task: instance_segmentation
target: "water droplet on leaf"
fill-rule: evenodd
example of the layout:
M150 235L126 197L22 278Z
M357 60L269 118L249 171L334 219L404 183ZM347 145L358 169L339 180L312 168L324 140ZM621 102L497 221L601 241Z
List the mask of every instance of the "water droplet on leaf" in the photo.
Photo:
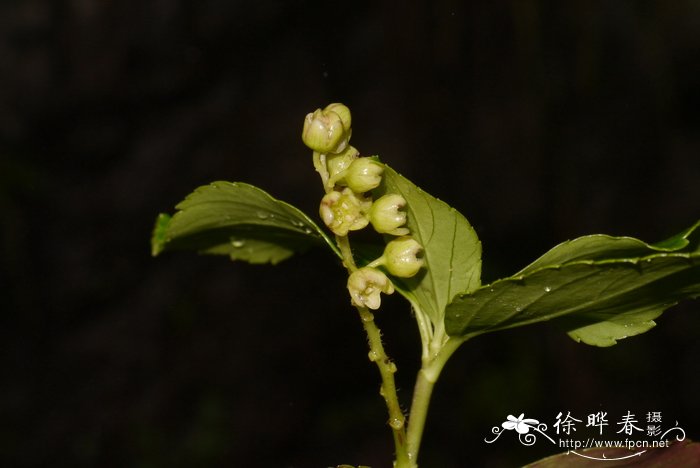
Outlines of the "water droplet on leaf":
M236 248L242 248L245 244L246 243L242 240L232 240L231 243L232 246Z
M553 289L549 286L545 286L544 289L545 292L549 292Z

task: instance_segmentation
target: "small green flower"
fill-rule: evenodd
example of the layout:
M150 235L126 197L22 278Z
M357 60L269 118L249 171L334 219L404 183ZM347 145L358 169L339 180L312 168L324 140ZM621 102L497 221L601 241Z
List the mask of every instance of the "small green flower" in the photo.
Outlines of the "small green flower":
M347 170L353 162L358 158L359 152L357 149L349 145L341 152L336 154L329 154L326 159L327 168L329 176L328 184L330 189L341 179L345 176Z
M384 169L382 164L370 158L357 158L348 168L345 175L345 184L357 193L363 193L373 189L379 186L381 182L381 177Z
M333 233L339 236L346 236L348 231L361 229L367 226L369 222L366 213L372 201L355 193L351 190L346 188L341 192L334 190L325 195L321 201L319 211L320 215L324 222Z
M414 276L424 264L424 259L420 255L423 250L422 246L410 236L404 236L391 241L386 245L383 256L380 260L390 274L399 277L406 278Z
M339 152L343 150L347 144L349 137L349 129L345 129L342 119L336 112L317 110L307 115L305 119L302 135L302 140L307 146L313 150L323 154Z
M343 125L346 131L351 130L351 113L348 107L341 103L331 103L324 108L324 112L333 112L337 114L341 119Z
M368 267L363 267L353 272L348 278L347 287L351 297L353 305L361 307L366 307L370 309L375 310L379 308L381 304L381 298L380 293L391 294L395 291L392 283L384 273L374 268Z
M409 234L409 228L403 227L406 223L407 217L406 213L399 210L406 206L406 201L401 195L395 194L386 194L374 202L369 213L369 219L375 230L379 233L401 236Z

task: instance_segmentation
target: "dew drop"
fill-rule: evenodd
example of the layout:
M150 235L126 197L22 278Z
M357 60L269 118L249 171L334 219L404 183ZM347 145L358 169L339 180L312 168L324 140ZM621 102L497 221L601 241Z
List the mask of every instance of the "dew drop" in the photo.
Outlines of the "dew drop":
M242 248L245 244L245 242L241 240L232 240L231 243L232 246L236 248Z
M518 305L515 309L516 312L521 312L522 310L523 309L519 306Z
M545 292L549 292L553 289L549 286L545 286L544 289Z
M259 211L256 213L258 218L264 220L264 219L268 219L271 215L269 213L261 211Z

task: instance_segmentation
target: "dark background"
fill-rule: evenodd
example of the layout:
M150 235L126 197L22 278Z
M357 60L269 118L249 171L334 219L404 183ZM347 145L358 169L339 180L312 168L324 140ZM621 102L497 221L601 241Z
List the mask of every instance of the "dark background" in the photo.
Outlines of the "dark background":
M271 268L181 252L151 259L148 240L156 213L169 210L195 187L219 179L253 183L315 215L322 190L299 135L305 113L339 100L353 109L354 145L365 154L377 154L429 192L455 206L471 220L484 244L484 281L513 273L557 242L597 231L658 242L692 224L700 215L700 8L695 1L462 2L455 0L411 2L222 1L2 0L0 4L0 276L2 283L0 454L2 466L176 466L321 467L344 463L389 467L393 451L376 370L367 360L365 337L345 292L343 270L328 252L312 252ZM648 411L663 411L665 428L678 421L691 437L700 438L699 303L693 300L667 311L654 330L605 350L584 346L547 324L481 337L465 345L448 364L435 392L420 461L424 467L515 466L561 451L543 440L526 450L509 434L491 446L482 440L510 414L525 414L551 424L560 410L579 417L606 410L613 426L629 409L641 420ZM407 406L419 357L418 335L405 302L392 296L378 317L389 353L398 360L400 395Z

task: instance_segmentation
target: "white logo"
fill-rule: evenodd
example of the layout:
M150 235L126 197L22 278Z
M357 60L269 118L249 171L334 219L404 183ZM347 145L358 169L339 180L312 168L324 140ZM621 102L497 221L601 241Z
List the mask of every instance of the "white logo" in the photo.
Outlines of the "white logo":
M604 461L619 460L640 456L649 449L668 447L673 441L666 437L673 432L676 441L684 441L686 436L685 432L676 422L674 426L664 431L662 427L662 416L660 411L646 412L646 428L631 411L627 411L614 426L621 427L613 433L618 435L616 439L606 439L602 437L605 429L609 424L608 413L603 411L588 414L582 431L576 434L584 420L575 417L568 411L558 413L550 431L551 435L547 433L548 425L536 419L528 418L522 413L517 417L509 414L501 425L492 427L491 432L496 436L491 439L485 438L485 442L490 444L498 440L503 433L513 431L518 434L518 440L522 445L531 446L535 444L540 436L559 447L568 449L567 454L572 454L585 458ZM641 450L622 457L606 457L604 452L600 458L577 452L579 449L612 449L625 448L629 450ZM587 436L586 429L590 432L596 432L594 436ZM620 438L627 435L625 439ZM629 436L639 436L634 438Z

